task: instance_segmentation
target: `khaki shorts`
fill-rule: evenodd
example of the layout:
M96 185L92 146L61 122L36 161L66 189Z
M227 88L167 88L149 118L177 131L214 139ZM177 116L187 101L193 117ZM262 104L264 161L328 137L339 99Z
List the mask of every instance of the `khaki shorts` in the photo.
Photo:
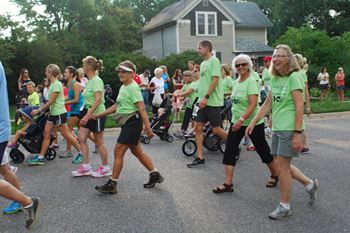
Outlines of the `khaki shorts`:
M271 149L271 153L273 156L277 156L287 157L291 158L300 156L299 155L299 153L294 151L292 147L292 140L294 132L295 131L274 131L272 136Z

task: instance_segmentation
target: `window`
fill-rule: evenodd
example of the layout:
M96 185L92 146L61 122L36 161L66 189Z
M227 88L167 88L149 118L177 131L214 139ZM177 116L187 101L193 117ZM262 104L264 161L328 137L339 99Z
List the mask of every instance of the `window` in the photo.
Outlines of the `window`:
M196 34L198 35L202 35L209 36L207 35L216 36L217 34L217 16L216 12L196 12Z
M209 0L203 0L203 6L209 6Z

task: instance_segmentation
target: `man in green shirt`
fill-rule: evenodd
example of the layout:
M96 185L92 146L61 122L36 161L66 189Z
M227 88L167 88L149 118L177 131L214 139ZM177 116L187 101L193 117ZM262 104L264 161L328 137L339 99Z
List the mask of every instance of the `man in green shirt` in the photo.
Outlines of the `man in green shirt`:
M271 76L268 69L269 69L271 63L272 57L270 56L266 56L263 58L264 62L264 67L265 67L262 74L262 79L264 83L265 88L267 88L266 93L267 91L267 94L270 89L270 84Z
M196 133L197 157L193 162L186 165L190 168L196 167L205 164L205 160L203 157L203 127L205 123L209 121L212 127L213 133L226 141L227 135L225 131L221 128L222 122L220 111L224 103L223 83L221 75L221 65L219 60L212 55L212 43L207 40L203 40L198 43L198 51L204 60L201 64L200 69L200 78L198 81L198 102L194 109L195 115L197 113L195 131Z

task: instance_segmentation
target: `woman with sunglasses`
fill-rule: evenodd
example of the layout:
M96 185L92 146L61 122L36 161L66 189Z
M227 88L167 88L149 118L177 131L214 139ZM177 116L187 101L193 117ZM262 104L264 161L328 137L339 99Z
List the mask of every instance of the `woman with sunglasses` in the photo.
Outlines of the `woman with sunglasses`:
M213 191L215 193L233 192L233 179L234 169L239 153L239 145L245 134L246 129L259 110L258 98L260 90L256 84L256 80L252 74L253 70L253 65L249 55L241 54L234 58L233 65L239 75L238 78L234 84L231 97L232 103L232 123L229 131L223 161L225 165L225 183L216 187ZM260 120L255 123L255 128L249 136L256 147L257 152L263 163L267 164L273 179L277 180L278 171L270 151L270 149L265 139L264 128L264 122Z
M290 205L290 198L292 186L292 178L298 181L305 187L309 197L309 204L313 205L316 199L319 186L317 179L311 179L306 176L297 168L291 164L292 159L298 156L303 147L302 136L304 128L303 117L303 112L304 104L303 93L304 85L300 76L299 70L299 66L289 46L285 45L278 45L274 51L272 63L270 67L270 72L272 77L271 82L271 88L266 99L259 112L250 124L246 130L246 134L252 134L256 127L256 122L261 121L262 117L269 113L272 109L272 126L273 133L271 147L271 152L276 159L277 164L280 170L279 176L281 197L280 195L280 202L275 210L269 214L269 218L278 220L290 216L292 212Z
M112 176L104 185L95 187L96 190L105 194L117 194L117 182L123 167L123 162L126 151L130 149L132 154L136 157L149 172L150 178L148 183L144 184L144 188L152 188L158 183L162 183L164 179L160 174L149 156L143 152L139 139L141 134L143 124L144 124L148 137L153 137L154 135L150 126L141 91L138 85L132 80L136 69L134 64L129 61L124 61L116 67L120 80L123 84L120 88L116 103L105 111L94 116L94 120L112 114L116 112L116 118L117 122L121 127L121 131L114 150L114 157L115 157Z
M111 170L108 164L108 152L104 144L103 136L106 118L102 117L98 119L92 119L93 114L98 114L105 111L104 86L102 79L98 76L98 72L102 69L103 65L102 60L98 60L92 56L88 56L83 59L83 68L88 78L88 81L84 90L84 94L85 108L81 114L80 126L78 138L80 145L81 145L83 158L82 163L77 170L72 172L72 175L76 177L87 176L98 177L111 176ZM95 172L92 172L92 168L90 164L89 155L89 149L87 141L91 133L93 134L94 142L97 146L100 153L102 163ZM79 158L75 158L75 160L80 160Z

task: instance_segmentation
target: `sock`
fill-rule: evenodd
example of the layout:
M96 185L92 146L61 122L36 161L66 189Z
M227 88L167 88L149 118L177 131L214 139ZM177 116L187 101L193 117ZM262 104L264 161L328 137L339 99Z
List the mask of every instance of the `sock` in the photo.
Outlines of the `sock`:
M38 159L44 159L44 156L40 155L39 154Z
M110 176L110 180L116 182L119 180L117 179L115 179L111 177Z
M26 209L27 209L33 206L33 201L32 203L24 207Z
M305 186L306 190L309 191L313 188L313 182L314 181L310 180L311 183Z
M151 171L150 172L150 173L157 172L159 171L157 170L159 169L155 168Z
M289 210L290 208L290 204L288 203L282 203L281 201L280 205L284 208Z

